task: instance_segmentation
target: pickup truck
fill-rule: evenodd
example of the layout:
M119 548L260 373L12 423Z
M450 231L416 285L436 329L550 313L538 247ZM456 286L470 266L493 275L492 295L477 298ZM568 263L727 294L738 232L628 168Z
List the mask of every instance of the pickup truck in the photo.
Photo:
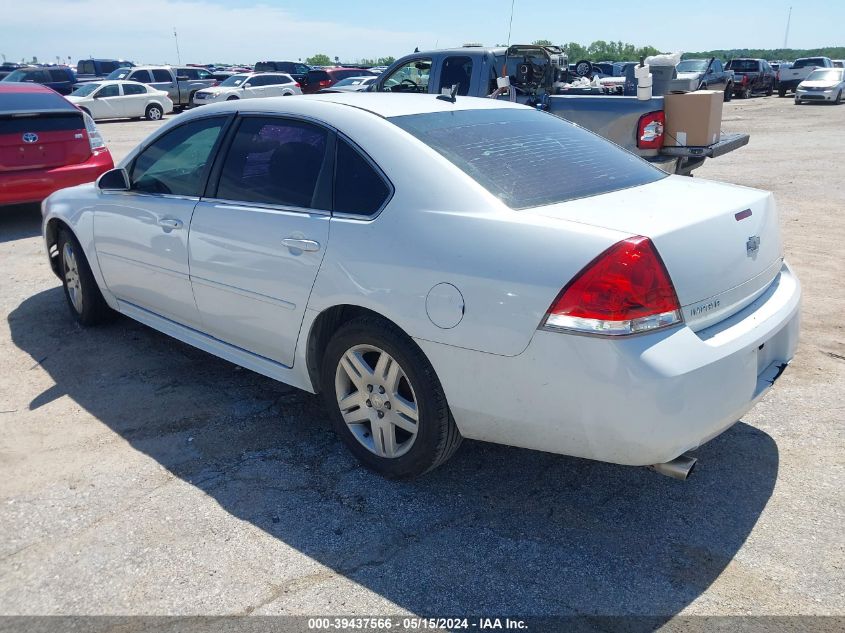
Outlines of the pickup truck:
M137 81L167 92L175 107L187 107L192 105L195 93L201 89L216 85L217 81L208 73L205 79L191 79L189 75L192 71L203 70L194 68L183 68L167 66L136 66L129 68L118 68L109 75L106 79Z
M708 59L684 59L676 67L677 76L678 80L687 80L689 84L689 90L722 90L725 95L725 101L730 101L734 91L734 72L723 67L721 60L712 57Z
M105 79L109 74L118 69L126 67L131 69L135 64L130 61L110 59L82 59L77 62L76 76L77 82L74 86L75 89L79 84L94 81Z
M505 98L503 91L507 90L509 99L550 112L594 132L649 161L667 172L688 175L708 158L714 158L746 145L749 139L748 134L725 134L713 145L697 147L663 147L663 128L665 121L663 97L658 96L642 101L632 96L593 94L561 94L570 73L566 58L560 48L529 45L514 45L508 48L469 47L415 53L399 59L384 71L368 90L378 92L415 92L435 94L448 98L443 92L466 96ZM506 75L511 88L499 88L499 82Z
M806 58L799 58L788 68L781 67L779 70L778 93L779 97L785 97L788 91L795 91L799 84L807 78L814 69L819 68L832 68L833 64L831 59L827 57L810 57Z
M749 98L755 93L762 93L769 97L773 94L776 82L776 73L766 60L751 58L734 58L727 63L726 68L734 72L734 94L741 98Z

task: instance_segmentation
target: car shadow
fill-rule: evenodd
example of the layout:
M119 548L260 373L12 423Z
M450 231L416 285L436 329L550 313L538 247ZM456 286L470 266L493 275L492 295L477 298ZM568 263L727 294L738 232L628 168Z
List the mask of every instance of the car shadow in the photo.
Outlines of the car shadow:
M649 471L476 442L466 442L450 462L423 478L409 482L385 480L358 466L332 432L318 398L241 369L123 318L101 328L81 329L70 320L60 287L27 298L8 317L12 341L47 371L56 384L30 402L32 410L66 394L138 450L216 500L221 508L396 604L417 614L625 615L673 616L702 594L732 560L748 536L771 495L778 472L778 450L772 437L742 422L697 451L700 467L685 484Z
M28 203L0 207L0 243L8 242L36 236L41 233L41 212L39 203Z

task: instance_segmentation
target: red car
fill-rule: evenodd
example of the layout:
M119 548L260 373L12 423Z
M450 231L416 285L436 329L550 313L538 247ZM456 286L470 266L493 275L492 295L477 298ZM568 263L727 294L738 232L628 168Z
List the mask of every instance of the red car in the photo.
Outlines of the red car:
M355 68L337 67L339 68L313 69L308 72L307 77L301 88L304 94L312 94L329 87L341 80L349 77L358 76L373 76L377 74L365 69Z
M93 120L53 90L39 84L2 82L0 86L0 205L34 202L39 202L58 189L95 181L99 175L113 168L113 159L95 125Z

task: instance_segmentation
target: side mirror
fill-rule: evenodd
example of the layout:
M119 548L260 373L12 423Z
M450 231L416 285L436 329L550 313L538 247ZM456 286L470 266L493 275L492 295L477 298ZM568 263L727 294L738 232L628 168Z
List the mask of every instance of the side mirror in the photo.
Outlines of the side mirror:
M128 174L124 168L115 168L102 174L96 182L97 188L103 191L127 191L131 188Z
M242 85L242 89L244 89L252 87L252 84L250 83L246 83Z

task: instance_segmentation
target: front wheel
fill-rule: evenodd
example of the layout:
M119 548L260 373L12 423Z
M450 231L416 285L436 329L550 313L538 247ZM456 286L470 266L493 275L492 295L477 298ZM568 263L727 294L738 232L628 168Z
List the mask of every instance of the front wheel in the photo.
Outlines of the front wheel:
M151 104L146 107L145 113L145 118L150 121L157 121L162 119L164 114L162 109L159 105L155 104Z
M752 94L750 87L745 87L747 88L744 88L741 94L741 98L743 99L747 99L751 98Z
M71 313L77 322L84 326L93 326L109 320L114 314L105 301L93 275L84 253L78 241L68 230L62 230L59 234L58 245L60 270L65 297Z
M783 87L779 87L778 90L778 96L781 98L785 97L787 92L786 88Z
M770 95L771 97L774 91L774 83L771 84L770 83L765 93L765 96L769 97Z
M325 403L333 422L334 429L350 450L364 465L387 477L401 478L418 476L437 467L448 459L457 449L462 439L449 410L443 390L431 364L416 344L393 325L377 317L360 317L345 324L333 335L324 354L321 375L321 385Z

